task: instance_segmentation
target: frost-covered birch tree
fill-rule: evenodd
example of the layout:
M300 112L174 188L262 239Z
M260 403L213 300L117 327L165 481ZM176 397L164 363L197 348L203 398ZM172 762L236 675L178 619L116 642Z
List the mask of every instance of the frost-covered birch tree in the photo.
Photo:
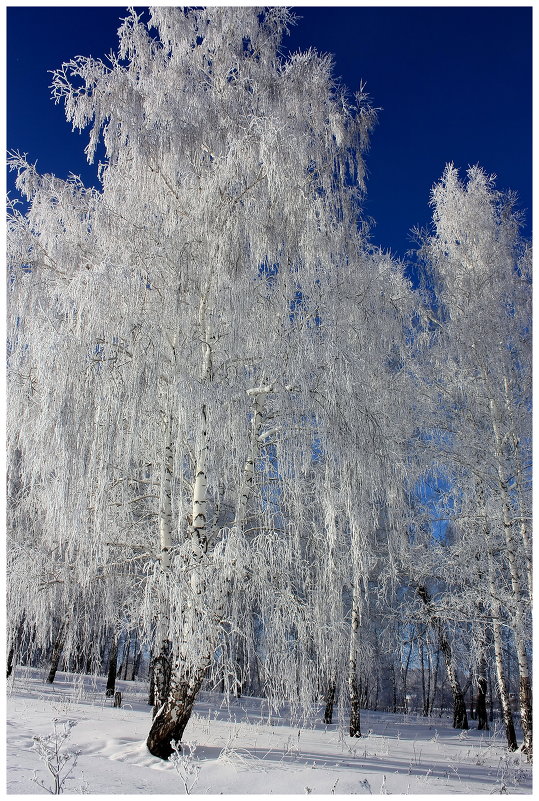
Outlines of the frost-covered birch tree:
M400 265L381 253L365 256L365 268L355 278L356 292L350 297L340 299L338 324L339 336L332 360L337 370L334 380L349 403L345 409L339 396L328 418L337 425L336 440L339 446L327 455L324 489L324 527L328 552L323 561L328 586L327 599L345 598L346 644L345 653L334 648L326 669L329 677L333 669L346 689L350 706L350 736L361 736L359 682L366 663L365 635L372 611L369 584L383 577L381 584L390 586L403 527L406 450L411 424L408 377L406 372L407 342L414 308L413 297ZM346 562L340 558L343 552L350 555ZM332 619L328 611L324 619Z
M32 519L30 535L59 556L63 587L93 586L121 573L128 581L132 609L157 653L171 661L171 683L161 682L147 747L155 755L168 758L172 740L180 740L199 689L229 625L245 618L240 603L256 604L264 638L269 688L308 700L314 690L309 672L287 669L301 645L307 610L297 583L298 530L311 496L319 494L326 478L311 469L321 453L330 471L338 464L349 494L356 479L349 465L369 458L372 440L369 404L365 402L351 423L349 388L367 384L370 376L353 374L359 348L362 369L391 357L391 343L380 346L367 334L371 310L362 304L360 272L366 268L358 226L358 198L363 185L362 153L374 115L363 96L352 99L333 81L331 59L311 51L280 59L279 42L293 18L286 9L221 8L201 9L152 8L147 22L131 10L119 28L119 49L105 61L77 56L54 73L53 93L75 129L89 128L88 160L103 146L99 190L86 190L78 181L42 176L21 155L12 155L18 188L30 205L26 214L13 209L10 219L10 373L15 389L10 420L10 443L22 454L20 483L31 502L20 507ZM381 471L374 482L366 481L365 507L352 515L356 528L380 495ZM340 335L339 318L345 305L354 337ZM397 276L386 302L400 303ZM357 437L348 435L357 423L363 427L359 454ZM351 349L346 376L347 353L334 357L342 343ZM362 565L360 536L354 564ZM274 658L284 647L289 658ZM107 611L102 625L114 622Z
M422 252L431 268L431 286L436 296L436 309L430 316L432 344L424 354L429 376L424 390L438 405L429 443L439 469L451 487L452 506L447 515L456 519L456 530L467 545L459 547L462 586L466 586L466 574L480 576L474 590L483 610L490 610L497 674L510 748L514 747L502 660L501 626L510 626L519 670L519 704L525 751L531 755L531 697L529 644L531 631L531 482L531 317L530 254L527 245L520 239L518 218L514 211L512 198L495 191L493 180L477 167L469 168L466 183L460 180L456 169L450 164L432 194L435 232L425 244ZM478 563L472 572L466 557L472 556Z

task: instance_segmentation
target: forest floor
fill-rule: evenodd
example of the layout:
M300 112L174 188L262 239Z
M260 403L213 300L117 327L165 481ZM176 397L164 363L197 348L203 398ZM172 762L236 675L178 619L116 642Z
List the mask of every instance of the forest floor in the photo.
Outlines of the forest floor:
M202 693L183 738L195 748L175 765L150 756L144 744L152 716L146 701L147 687L143 682L118 681L117 688L123 695L122 708L113 708L112 699L105 699L105 680L59 672L53 686L45 683L46 670L17 667L7 684L7 793L46 795L53 786L52 776L36 750L35 737L44 738L55 730L62 732L65 720L74 723L59 753L78 752L77 762L61 790L67 794L128 795L186 794L184 779L191 794L230 795L345 795L360 794L425 795L528 794L532 792L532 769L520 752L507 753L499 723L488 732L452 730L450 719L366 711L362 712L362 738L351 740L342 720L327 726L321 722L320 709L300 718L285 708L271 711L264 700L247 697L226 701L217 693Z

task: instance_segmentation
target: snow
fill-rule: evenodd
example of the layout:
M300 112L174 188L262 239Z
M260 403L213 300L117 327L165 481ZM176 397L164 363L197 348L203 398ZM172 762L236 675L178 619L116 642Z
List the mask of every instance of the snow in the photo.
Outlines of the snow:
M79 751L78 761L63 789L67 794L148 795L185 794L182 771L192 794L304 795L401 794L531 794L532 770L521 753L507 753L500 724L492 724L491 732L453 730L447 716L425 719L418 715L363 711L361 725L365 736L353 740L347 735L344 719L326 727L319 710L301 716L284 707L272 711L265 700L247 697L226 701L219 693L201 693L183 740L195 746L192 759L187 748L177 767L150 755L144 744L152 716L146 701L147 687L145 682L118 681L116 689L122 691L122 708L113 708L112 699L105 699L105 679L58 672L54 685L45 684L46 671L18 666L7 684L7 794L48 794L31 779L34 775L49 788L53 780L34 747L33 738L51 734L54 720L76 722L62 750Z

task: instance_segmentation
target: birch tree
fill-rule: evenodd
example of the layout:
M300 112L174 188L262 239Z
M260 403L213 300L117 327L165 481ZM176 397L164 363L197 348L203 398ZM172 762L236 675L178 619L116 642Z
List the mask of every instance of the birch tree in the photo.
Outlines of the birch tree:
M520 240L518 220L511 196L504 196L494 189L493 180L477 167L468 169L467 182L461 182L455 168L450 164L432 194L435 231L422 249L431 268L438 312L430 317L434 346L428 359L430 392L435 391L439 406L437 420L443 435L438 437L439 453L447 464L453 463L455 512L470 508L470 499L475 499L477 555L483 562L484 587L478 587L482 601L491 609L497 654L501 653L499 640L500 610L504 605L510 619L520 678L520 714L526 752L531 755L531 692L528 645L530 637L531 572L530 509L530 392L531 388L529 248ZM508 591L501 605L497 586L494 590L496 569L493 559L508 579ZM502 696L504 682L498 657L498 679Z
M356 272L364 268L357 206L364 179L361 154L375 115L361 94L352 99L333 80L331 59L311 51L280 60L278 46L293 18L287 10L152 8L147 24L132 10L119 27L119 47L107 62L78 56L53 73L53 93L75 129L91 128L86 154L93 161L99 141L104 148L99 191L38 174L22 155L12 155L18 188L30 204L27 215L13 209L10 221L10 374L21 377L22 412L12 415L11 441L33 458L25 460L23 482L31 495L46 486L39 505L41 540L63 552L64 586L88 585L98 576L126 572L142 627L153 636L155 650L171 648L171 679L158 698L147 746L154 755L168 758L172 740L179 741L228 619L242 617L236 601L243 596L257 599L267 643L269 686L306 700L313 691L308 669L300 679L287 669L305 624L306 610L292 578L297 547L296 526L306 511L306 477L315 453L343 454L344 440L334 412L344 415L348 402L340 373L334 368L335 327L345 298L353 305L358 302ZM358 331L368 324L364 311L356 322ZM288 642L286 659L274 656ZM28 384L38 393L30 403Z

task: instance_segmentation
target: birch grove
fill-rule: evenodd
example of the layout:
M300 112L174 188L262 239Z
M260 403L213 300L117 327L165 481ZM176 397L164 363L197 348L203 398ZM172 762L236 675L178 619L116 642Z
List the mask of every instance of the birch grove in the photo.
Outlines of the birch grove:
M503 649L509 649L518 663L521 726L525 749L531 758L530 610L531 592L529 374L529 256L510 206L476 167L463 185L451 165L433 191L434 228L421 247L425 291L413 290L403 264L373 246L362 218L366 151L376 114L365 94L350 95L334 78L331 58L311 50L284 58L279 47L295 17L285 8L154 8L144 15L130 9L118 28L118 49L105 60L77 56L53 72L52 94L75 130L88 131L87 158L98 161L99 189L85 187L79 179L41 175L25 154L9 154L19 196L8 208L8 665L51 660L49 681L60 666L107 675L112 693L122 643L124 677L132 644L132 676L146 659L153 712L146 746L154 756L167 759L180 742L201 688L262 694L274 705L286 701L299 709L322 703L327 725L338 707L351 737L361 737L360 708L374 703L407 710L410 676L421 677L424 715L443 703L443 680L448 679L455 702L455 727L468 726L464 696L475 685L484 726L489 667L496 673L509 748L516 747Z

